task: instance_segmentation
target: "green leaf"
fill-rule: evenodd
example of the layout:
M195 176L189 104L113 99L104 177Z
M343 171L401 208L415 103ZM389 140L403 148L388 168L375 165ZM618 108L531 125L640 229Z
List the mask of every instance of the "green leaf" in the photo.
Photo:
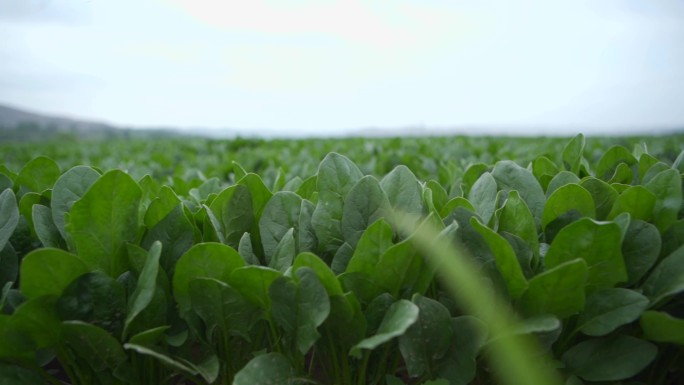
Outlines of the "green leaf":
M14 232L19 220L19 210L14 192L10 189L5 189L0 195L0 250L4 249L7 243Z
M620 228L617 224L610 222L597 222L587 218L583 218L563 228L557 235L546 254L545 261L547 268L552 268L566 262L579 258L583 259L588 267L587 292L604 287L612 287L617 283L626 281L628 277L620 248L622 237Z
M43 248L33 251L24 257L20 269L20 283L22 293L28 298L35 298L47 295L61 296L65 288L78 277L88 272L88 266L80 259L74 255L58 249L47 248Z
M126 270L125 259L120 254L125 242L131 242L136 239L140 224L138 207L140 203L142 193L140 188L130 176L119 170L113 170L100 177L80 199L74 203L69 216L68 231L74 241L79 257L91 267L101 269L111 276L117 276Z
M343 290L336 276L325 262L313 253L305 252L299 254L295 259L293 265L292 263L293 271L296 273L298 269L305 267L309 268L314 271L316 275L325 288L329 296L338 295L343 295Z
M363 272L369 274L373 271L375 266L385 251L392 246L393 231L391 226L383 219L379 219L368 227L361 236L352 256L346 268L346 272Z
M257 384L264 385L292 385L294 383L295 372L288 359L283 355L279 353L267 353L256 357L249 361L235 376L233 381L233 385L253 385Z
M290 228L284 235L277 246L269 262L269 267L284 272L291 267L292 262L296 254L296 241L294 237L294 229Z
M20 366L0 363L0 385L45 385L46 382L37 371L32 371Z
M208 278L214 278L224 282L230 282L229 278L232 272L241 267L245 266L245 262L235 250L228 246L216 243L201 243L195 245L182 256L177 263L175 273L173 277L173 290L174 296L182 312L187 312L190 308L189 284L192 279L201 277Z
M639 220L632 220L630 223L622 244L622 251L629 279L626 285L629 286L639 282L643 276L647 273L656 262L661 250L661 237L656 227L649 223Z
M362 178L355 184L349 192L345 200L340 225L345 242L354 248L358 242L366 228L378 219L386 216L390 207L390 203L379 183L374 177L369 175Z
M464 192L468 192L484 172L486 172L489 168L488 164L480 163L473 163L468 166L463 174L462 181L465 186Z
M657 355L657 347L651 343L626 335L619 335L614 338L604 338L587 340L574 346L563 354L562 359L570 371L586 381L616 381L630 378L642 371Z
M65 215L71 210L73 204L81 198L92 185L101 175L91 167L83 166L76 166L65 172L56 182L53 187L51 204L52 216L55 224L63 238L67 240L66 223Z
M546 229L547 225L559 217L570 211L577 212L580 216L593 218L596 216L594 203L591 194L584 188L577 184L566 184L558 189L550 195L545 205L542 220L542 228Z
M231 285L250 301L265 310L270 310L271 306L271 301L269 295L269 289L272 283L278 278L282 276L280 272L267 267L251 265L236 269L232 272L228 281Z
M44 247L65 248L65 246L61 236L57 228L54 224L52 217L52 213L50 208L43 205L37 204L32 206L32 218L36 234L39 240L40 240Z
M530 247L534 254L538 256L539 250L539 241L535 222L531 212L524 201L520 197L518 191L511 191L502 208L497 210L499 218L498 225L498 229L499 233L506 232L517 236L524 240Z
M319 165L316 182L319 195L317 205L312 217L312 221L319 243L323 247L323 251L327 253L334 253L344 242L340 223L342 216L344 200L351 189L363 175L357 166L347 158L335 153L329 153Z
M611 210L618 196L618 192L609 184L599 179L591 177L586 177L579 184L591 193L596 209L596 219L601 220L605 219Z
M120 343L111 335L106 331L93 325L79 321L66 321L61 324L62 336L64 343L70 347L78 357L88 363L93 370L97 372L108 370L112 371L120 364L126 360L126 356Z
M298 237L297 244L299 247L298 253L309 251L312 252L316 250L318 246L318 242L315 234L315 230L311 222L312 216L316 206L311 202L303 198L301 205L298 227Z
M645 295L651 299L652 304L656 305L665 298L684 291L684 245L683 245L662 260L652 271L646 280L643 285L643 291Z
M306 354L320 336L317 329L325 320L330 312L330 303L325 288L317 277L314 271L305 267L297 270L296 275L298 282L294 284L284 277L275 280L268 291L272 301L272 312L274 321L289 334L293 335L298 349L301 354Z
M648 311L641 314L640 324L646 338L652 341L659 342L673 343L680 345L684 345L684 319L676 318L665 312Z
M35 344L36 349L55 347L60 340L59 327L60 322L56 310L56 297L52 296L42 296L37 298L32 298L18 306L10 318L10 329L28 335Z
M548 185L546 190L546 196L547 198L558 189L566 185L571 184L578 184L580 181L579 177L574 173L567 171L562 171L553 176Z
M0 287L4 287L9 283L11 287L18 279L19 261L16 251L12 248L11 244L7 244L0 252ZM4 306L4 301L0 299L0 314Z
M168 186L162 186L159 191L158 197L151 201L144 215L144 224L149 229L153 228L173 211L181 202L173 190Z
M496 181L490 172L484 172L479 178L472 187L468 195L468 199L472 204L476 210L476 212L483 220L485 224L489 223L491 218L493 215L496 207L497 187Z
M371 350L382 344L389 341L394 338L403 335L409 327L417 321L419 312L419 308L411 302L406 300L399 300L391 305L387 311L376 333L376 334L361 341L353 347L351 349L349 354L360 359L361 353L361 349L367 349Z
M253 265L257 265L261 263L260 262L255 254L253 249L251 235L248 233L244 233L239 243L238 250L239 254L242 256L246 263Z
M386 195L393 210L418 216L422 215L424 210L422 196L423 189L413 173L407 166L400 165L384 176L380 182L380 186Z
M18 187L22 185L28 187L30 191L39 192L52 188L59 177L61 173L59 167L55 161L44 156L40 156L28 162L19 173L15 182Z
M207 340L212 341L212 336L216 330L220 330L224 337L231 336L240 336L249 341L250 337L249 332L258 319L259 315L257 307L246 300L244 296L227 284L212 278L197 278L190 281L189 288L192 310L200 316L207 327Z
M239 244L240 239L245 232L250 232L255 222L253 210L253 206L251 194L248 188L242 185L233 185L222 191L210 205L211 210L221 225L220 228L225 243L232 247L237 248Z
M131 322L149 305L153 298L156 288L157 277L159 270L159 261L162 249L162 244L158 241L153 243L150 249L144 266L138 278L137 285L133 293L128 301L129 305L124 327L123 338L125 339Z
M187 252L193 245L194 241L193 225L184 212L182 204L178 204L160 221L155 224L153 228L149 228L142 241L141 246L145 248L151 248L155 242L161 242L164 246L161 252L160 260L160 264L166 273L170 276L174 274L177 262L183 254Z
M527 287L528 284L514 251L509 243L500 235L478 221L475 217L471 217L470 222L474 229L482 235L489 246L495 259L497 268L506 282L509 294L512 299L516 299L520 297Z
M648 190L642 186L632 186L621 193L617 198L607 218L607 219L611 220L621 213L625 212L629 213L632 219L638 219L648 221L652 216L656 201L656 196Z
M294 229L293 233L289 235L294 239L295 254L298 249L296 238L298 235L299 220L302 204L302 198L292 192L282 191L273 195L264 208L263 213L259 222L259 227L265 256L268 263L271 263L274 256L279 245L289 231Z
M544 206L546 199L543 191L540 185L529 170L523 168L511 161L501 161L496 163L492 173L497 182L499 189L509 192L513 190L517 190L521 198L526 202L536 221L540 222L544 210Z
M436 371L438 376L449 380L452 385L466 385L471 384L476 375L477 365L476 360L481 348L485 344L487 336L486 325L481 321L475 317L466 315L452 318L451 323L454 336L449 351L439 364Z
M65 288L57 303L57 309L61 320L78 320L94 324L119 336L122 331L127 310L126 301L126 291L123 284L103 273L98 271L94 271L80 276Z
M179 357L173 356L161 351L157 348L143 345L138 343L127 343L123 345L125 349L134 351L139 354L153 358L157 361L177 372L178 371L187 374L191 376L200 375L205 382L212 383L218 378L219 372L219 363L217 357L213 354L203 357L203 361L197 364L191 362L185 359Z
M578 318L578 329L587 335L596 336L602 336L611 332L620 326L627 324L639 318L640 314L649 306L649 299L635 291L622 288L610 288L597 291L591 294L587 298L585 308Z
M611 179L616 172L620 164L626 164L626 166L636 165L637 161L628 149L622 146L615 145L609 148L603 155L596 166L595 175L602 180L607 181Z
M673 169L669 169L659 173L644 186L657 197L653 212L654 223L661 233L662 233L678 220L678 213L682 205L682 178L678 171Z
M586 141L584 136L582 134L578 134L566 144L562 152L562 158L565 168L576 174L579 174L580 167Z
M450 313L445 306L436 301L416 293L411 300L419 309L419 315L417 321L407 329L405 333L399 337L399 348L406 364L407 370L411 377L418 377L435 366L437 361L444 357L451 346L453 335Z
M585 294L583 288L587 279L588 273L587 265L584 260L575 259L553 267L529 280L529 288L524 292L520 301L521 308L529 315L544 314L552 314L562 319L570 316L582 310L585 305Z

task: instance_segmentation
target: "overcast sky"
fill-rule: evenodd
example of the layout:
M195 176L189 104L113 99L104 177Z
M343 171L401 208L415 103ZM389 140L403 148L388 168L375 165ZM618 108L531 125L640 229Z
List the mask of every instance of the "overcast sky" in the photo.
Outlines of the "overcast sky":
M621 133L638 128L684 127L684 0L365 0L0 0L0 103L36 111L105 121L116 124L142 126L229 127L280 134L296 131L307 133L330 133L365 127L493 127L504 131L522 127L548 133L561 129L569 133L597 128Z

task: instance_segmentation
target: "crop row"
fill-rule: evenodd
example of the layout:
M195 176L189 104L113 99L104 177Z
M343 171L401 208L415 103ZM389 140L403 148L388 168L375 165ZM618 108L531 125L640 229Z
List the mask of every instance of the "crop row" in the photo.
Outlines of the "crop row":
M329 152L310 177L275 176L270 184L233 162L231 184L212 177L193 187L177 187L147 175L137 179L122 170L75 166L63 172L54 160L41 156L27 162L16 175L4 166L0 175L0 310L0 379L13 384L215 384L485 384L508 376L486 360L498 341L516 335L534 337L540 367L555 369L549 383L666 384L682 377L684 334L684 232L682 180L684 152L672 162L655 157L644 147L610 146L595 163L586 158L585 138L580 135L569 141L555 159L539 155L524 166L511 160L469 164L455 180L421 179L401 164L380 178L366 174L345 156ZM469 304L498 297L516 318L503 336L485 309L481 312ZM475 270L477 293L448 273L450 263L458 263L462 251ZM446 251L453 261L435 258Z

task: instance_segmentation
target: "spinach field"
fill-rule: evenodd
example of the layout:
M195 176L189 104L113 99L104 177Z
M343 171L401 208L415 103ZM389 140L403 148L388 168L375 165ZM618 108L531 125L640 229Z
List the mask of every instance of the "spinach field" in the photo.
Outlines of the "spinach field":
M49 384L231 384L448 385L469 384L664 385L684 382L684 135L631 138L586 138L580 135L573 138L491 138L483 137L274 140L140 139L85 142L0 143L0 384L26 385Z

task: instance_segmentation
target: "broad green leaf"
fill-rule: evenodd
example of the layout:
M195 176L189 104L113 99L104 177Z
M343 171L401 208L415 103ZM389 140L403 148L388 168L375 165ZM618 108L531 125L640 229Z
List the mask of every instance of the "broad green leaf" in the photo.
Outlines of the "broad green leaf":
M244 233L239 243L238 250L239 253L243 258L247 264L256 265L260 264L259 260L255 254L253 249L251 235L248 233Z
M625 163L620 163L615 169L613 176L607 181L612 184L618 184L616 183L622 184L629 185L633 182L634 176L635 171L629 166Z
M311 202L303 198L301 205L298 227L298 237L297 244L299 248L298 252L307 252L305 251L313 252L317 249L318 243L315 233L315 230L311 222L312 216L316 206Z
M550 179L546 180L546 178L551 177L559 172L558 166L551 160L544 156L539 156L533 160L532 165L532 170L533 174L537 179L542 186L545 191L548 186Z
M21 333L26 333L35 344L37 349L56 347L60 340L59 326L60 320L56 311L56 297L52 296L40 296L42 297L32 298L18 306L10 318L10 328Z
M175 272L176 264L180 257L192 247L194 242L193 225L184 212L182 204L179 204L173 209L160 221L153 226L145 235L141 244L143 248L150 248L156 242L161 242L164 246L161 252L160 263L166 273L171 277Z
M672 343L680 345L684 345L684 319L676 318L665 312L648 311L641 314L640 324L646 338L652 341L661 342Z
M619 335L612 338L603 338L587 340L574 346L563 354L562 359L568 369L574 374L587 381L616 381L630 378L642 371L656 357L658 349L651 343L626 335Z
M473 163L468 166L463 174L463 183L466 187L463 192L469 192L472 187L484 172L486 172L489 168L489 166L483 163Z
M340 274L344 272L347 268L347 266L352 257L354 250L348 243L344 242L335 253L330 264L332 271L336 274Z
M489 246L495 259L497 268L506 282L509 296L513 299L517 299L525 290L528 284L514 251L509 243L501 236L491 229L479 222L475 217L471 217L470 223L476 231L482 235Z
M485 224L489 223L492 216L496 208L497 184L491 173L485 171L474 184L470 190L468 197L469 202L471 202L475 209L477 214L482 218Z
M357 166L347 158L335 153L329 153L319 165L316 182L319 195L317 205L312 217L312 222L320 245L325 253L334 253L344 242L340 223L342 216L344 201L348 193L351 189L363 175Z
M408 373L412 377L417 377L422 375L447 353L452 344L453 334L450 314L445 306L436 301L416 293L411 300L419 309L419 315L417 321L407 329L405 333L399 337L399 348L406 364Z
M325 288L329 296L338 295L342 296L343 294L342 288L336 276L327 264L317 256L315 254L308 252L298 254L292 265L294 272L296 273L298 269L305 267L309 268L314 272Z
M159 262L162 250L162 244L158 241L153 243L150 249L144 266L138 278L137 285L132 295L128 300L128 310L125 321L123 336L126 337L130 324L151 302L156 289L157 276L159 271Z
M234 376L233 385L253 385L257 384L264 385L290 385L294 384L295 372L288 359L283 355L279 353L267 353L254 358Z
M251 302L266 310L271 309L271 301L269 295L269 288L274 281L283 275L278 271L267 267L251 265L236 269L232 272L228 281L230 285L241 293L246 298Z
M459 196L452 199L447 202L440 212L440 217L444 218L448 217L454 211L459 208L463 208L470 211L474 213L476 211L472 204L468 200L464 198Z
M602 336L611 332L620 326L627 324L638 319L642 312L645 311L649 304L649 299L635 291L622 288L608 288L590 294L587 298L584 310L579 316L577 328L587 335L596 336Z
M466 385L471 384L476 375L477 365L476 360L481 349L485 344L487 336L486 325L478 319L472 316L466 315L452 318L451 323L454 336L448 353L437 366L436 371L439 377L448 379L452 385Z
M592 196L596 210L596 219L601 220L606 219L614 204L614 203L618 196L618 192L609 184L599 179L591 177L587 177L580 182L580 185L590 192Z
M254 216L257 224L267 203L271 198L273 194L271 192L266 186L260 176L252 173L247 173L244 177L238 180L238 184L246 186L249 189L252 201Z
M658 159L647 153L642 153L638 158L638 174L643 184L643 179L646 174L650 168L659 162ZM673 168L677 168L673 166Z
M627 281L627 273L621 252L621 244L622 234L618 225L610 222L597 222L587 218L583 218L563 228L557 235L546 254L545 261L547 268L551 268L572 260L580 258L586 262L588 269L587 288L589 292L598 288L611 287L617 283Z
M656 196L648 190L642 186L632 186L621 193L617 198L607 218L607 219L611 220L621 213L625 212L629 213L632 219L638 219L647 221L651 218L656 201Z
M571 183L560 187L550 195L545 205L542 220L542 228L546 229L547 225L559 217L570 211L577 212L580 216L594 218L596 214L593 199L589 192L578 184Z
M101 175L91 167L83 166L76 166L65 172L56 182L53 187L51 204L52 216L55 224L64 239L67 239L65 214L71 210L73 204L81 198L91 186Z
M607 181L611 179L615 173L619 165L624 163L628 166L636 165L637 161L627 148L616 145L609 148L603 155L596 166L595 175L599 178L605 181Z
M380 186L386 195L393 210L418 216L422 215L424 210L422 196L422 187L411 170L403 164L396 167L382 178L380 182Z
M65 288L57 302L57 310L62 320L78 320L90 323L107 330L111 333L118 335L122 332L127 311L126 300L126 289L122 283L99 271L94 271L80 276Z
M59 167L55 161L44 156L40 156L28 162L19 173L14 183L18 186L26 186L31 191L40 193L45 190L52 188L59 177L61 173Z
M669 169L659 173L644 186L657 197L653 212L654 223L661 233L671 226L678 218L678 213L682 205L682 178L678 171L673 169Z
M520 306L529 315L543 314L552 314L562 319L566 318L581 311L585 305L585 294L583 289L588 275L588 268L584 260L575 259L553 267L529 280L529 288L524 292L520 301Z
M304 199L311 200L313 201L312 197L317 190L317 178L316 174L304 179L295 192Z
M214 278L224 282L230 282L229 278L232 272L241 267L245 266L245 262L235 250L228 246L216 243L201 243L195 245L182 256L178 261L173 279L173 290L174 296L182 312L187 312L190 308L189 284L192 279L201 277L208 278Z
M269 262L269 267L279 271L284 272L291 266L296 253L296 241L294 237L294 229L290 228L281 238Z
M684 246L681 246L665 258L653 269L643 285L643 291L645 295L651 299L651 303L655 305L667 297L684 291Z
M33 251L24 257L20 269L20 283L22 293L28 298L35 298L47 295L61 296L65 288L78 277L89 271L87 265L80 259L74 255L58 249L47 248L43 248Z
M402 299L392 304L386 313L376 333L376 334L361 341L353 347L351 349L349 354L357 358L361 358L361 349L373 350L378 346L387 342L396 337L403 335L409 327L415 323L418 319L419 309L416 305L409 301Z
M125 259L120 255L125 242L131 242L135 240L138 233L140 222L138 206L141 198L141 189L130 176L119 170L113 170L100 177L80 199L74 203L70 213L67 230L74 242L79 257L91 267L101 269L111 276L117 276L126 270Z
M227 284L212 278L196 278L190 281L189 288L192 309L204 322L207 328L207 340L212 341L212 337L216 331L222 331L223 337L232 336L240 336L248 340L250 339L249 331L258 319L259 315L257 307L246 300L244 296Z
M235 161L230 162L232 166L232 170L234 174L234 180L237 181L243 178L247 173L243 167L238 163Z
M0 363L0 385L45 385L46 381L39 373L38 371L33 371L17 365Z
M44 247L65 248L64 242L57 228L54 224L52 217L52 213L50 208L43 205L37 204L32 206L32 218L36 234L39 240L40 240Z
M330 303L330 313L324 324L323 328L327 328L328 332L335 336L336 341L343 349L347 350L357 343L366 336L367 328L367 321L362 311L361 306L353 292L348 292L343 295L333 295L329 297Z
M570 184L578 184L580 181L579 177L576 174L569 171L562 171L552 177L548 185L545 194L547 198L551 196L555 191L564 186Z
M279 245L290 229L294 229L292 236L295 243L295 254L298 249L296 242L298 234L299 220L302 204L302 198L292 192L282 191L273 195L264 208L263 213L259 222L259 227L266 261L270 263Z
M379 260L381 255L392 245L393 231L391 226L383 219L379 219L368 227L361 236L352 257L347 266L346 272L363 272L370 274Z
M651 268L655 263L661 251L661 237L656 227L649 223L639 220L632 220L630 223L622 244L622 252L629 279L627 283L628 286L637 283Z
M340 223L340 227L345 241L353 248L355 247L365 230L374 222L378 219L386 216L390 207L390 203L379 183L374 177L369 175L362 178L352 187L345 199Z
M515 163L509 160L497 162L492 172L495 179L500 190L508 191L517 190L521 198L526 202L536 221L540 223L546 200L545 195L540 185L530 171L519 166Z
M250 232L254 224L253 204L250 192L248 188L242 185L233 185L222 191L211 204L210 208L215 217L219 221L223 239L225 243L232 247L237 248L239 244L240 239L245 232Z
M446 191L443 186L436 181L432 179L426 182L426 187L432 191L432 202L436 210L440 212L449 199L448 193Z
M380 290L385 291L397 297L401 288L405 281L407 275L411 273L410 269L415 258L421 258L417 253L413 244L409 239L390 247L383 253L373 271L371 276L371 280ZM374 297L381 293L373 293Z
M272 301L272 313L274 321L287 333L293 336L300 354L306 354L320 336L317 329L325 320L330 312L330 302L325 288L317 277L314 271L305 267L297 270L295 281L282 277L274 281L269 290L269 294Z
M20 197L18 208L19 206L19 213L23 221L26 221L32 237L36 237L35 231L35 227L33 222L32 213L32 209L34 205L41 204L48 204L48 203L41 194L33 192L29 192L24 194Z
M497 210L498 214L498 229L499 233L506 232L518 236L528 244L535 255L539 254L539 241L534 218L526 204L520 197L518 191L511 191L504 205L501 209Z
M562 152L562 158L565 168L573 173L578 174L579 172L582 158L586 141L584 136L582 134L578 134L566 144Z
M0 250L4 249L6 245L13 233L19 221L19 210L14 192L10 189L5 189L0 195Z
M93 325L79 321L66 321L61 324L61 330L63 342L72 349L77 356L85 362L96 372L107 370L113 371L120 363L126 360L126 356L120 343L111 335L106 331Z
M182 203L173 190L168 186L161 186L158 197L152 200L145 213L144 218L144 223L147 228L151 229L169 215L169 213Z

